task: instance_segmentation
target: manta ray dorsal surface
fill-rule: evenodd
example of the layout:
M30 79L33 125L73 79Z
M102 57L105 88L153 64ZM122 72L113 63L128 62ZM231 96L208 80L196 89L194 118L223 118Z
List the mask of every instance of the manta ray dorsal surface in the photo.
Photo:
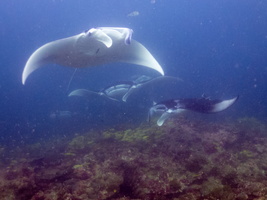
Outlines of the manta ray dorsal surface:
M44 65L52 63L60 65L78 68L85 67L97 66L110 63L121 62L139 65L151 68L157 71L161 74L164 75L163 69L147 49L140 43L132 39L132 30L127 28L113 27L102 27L98 28L93 28L80 34L70 37L54 41L46 44L37 49L29 58L24 68L22 75L22 82L24 85L29 75L36 70Z

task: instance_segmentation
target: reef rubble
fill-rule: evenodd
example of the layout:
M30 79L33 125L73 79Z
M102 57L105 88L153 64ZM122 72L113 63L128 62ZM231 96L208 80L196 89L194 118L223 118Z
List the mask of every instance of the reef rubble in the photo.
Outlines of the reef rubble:
M1 147L0 180L0 199L7 200L122 200L138 199L151 200L157 199L190 200L262 200L267 199L267 127L265 123L253 118L246 118L224 123L210 122L195 120L188 120L182 116L169 120L161 127L145 124L135 127L127 128L120 126L104 130L93 130L66 140L42 144L38 143L19 147L10 153L8 147Z

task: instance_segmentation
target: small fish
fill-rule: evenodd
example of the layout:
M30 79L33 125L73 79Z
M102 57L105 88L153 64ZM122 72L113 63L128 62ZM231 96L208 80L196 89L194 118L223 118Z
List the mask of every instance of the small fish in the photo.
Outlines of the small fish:
M130 13L126 16L129 17L134 17L139 16L140 13L138 11L134 11Z
M49 117L50 119L55 121L56 120L66 120L71 118L72 116L72 112L68 111L62 111L56 110L58 111L54 111L50 113Z
M178 114L186 110L189 110L201 113L216 113L225 110L236 102L238 98L238 96L236 97L231 99L225 100L212 100L208 98L203 97L198 99L197 98L191 99L172 99L156 103L150 108L148 116L148 120L150 123L151 119L151 118L154 113L163 113L157 121L157 125L160 126L164 125L165 120L169 118L170 116L174 114Z

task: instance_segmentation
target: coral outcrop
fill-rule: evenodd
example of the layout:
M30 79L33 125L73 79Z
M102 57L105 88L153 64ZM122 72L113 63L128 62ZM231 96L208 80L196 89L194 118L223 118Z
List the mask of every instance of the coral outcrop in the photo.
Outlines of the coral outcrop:
M101 200L159 199L190 200L200 200L204 199L211 200L256 200L267 199L267 127L264 123L252 118L240 119L234 122L222 123L211 123L200 121L190 121L182 117L170 120L161 127L147 125L142 125L138 127L125 128L115 127L108 130L98 130L79 135L63 142L59 142L29 145L13 150L13 154L2 159L0 171L0 199L17 200ZM8 148L2 147L1 155L7 155Z

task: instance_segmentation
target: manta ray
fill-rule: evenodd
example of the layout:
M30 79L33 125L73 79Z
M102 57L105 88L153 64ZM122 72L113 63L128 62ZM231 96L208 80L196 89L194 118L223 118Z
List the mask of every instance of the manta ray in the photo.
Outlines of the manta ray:
M165 120L175 114L178 114L184 111L189 110L196 112L203 113L215 113L220 112L226 109L232 105L236 102L239 96L234 97L234 98L226 100L220 100L218 99L212 100L208 98L204 97L200 98L184 99L171 99L157 103L156 103L150 108L148 117L148 121L150 122L152 115L156 113L162 113L160 117L157 121L157 125L160 126L164 125Z
M74 96L87 97L89 98L92 95L97 95L102 96L111 100L118 101L120 101L126 95L127 95L133 86L133 82L129 81L122 81L112 85L108 86L104 88L98 92L85 89L77 89L71 92L68 96L70 97Z
M135 91L144 86L149 85L147 84L153 85L153 83L158 82L164 83L164 81L170 81L179 80L178 78L169 76L161 76L154 78L149 77L145 75L143 75L139 77L132 81L119 81L102 89L98 92L85 89L78 89L74 90L68 95L69 97L74 96L87 97L91 97L91 95L99 95L107 98L111 100L120 101L126 102L129 96Z
M30 74L39 68L47 64L55 64L78 68L96 66L110 63L121 62L139 65L151 68L157 71L164 76L164 72L162 68L156 60L144 46L138 42L132 39L133 30L128 28L116 27L99 27L97 28L92 28L77 35L70 37L53 41L42 46L33 53L28 60L24 68L22 75L22 83L24 84Z

